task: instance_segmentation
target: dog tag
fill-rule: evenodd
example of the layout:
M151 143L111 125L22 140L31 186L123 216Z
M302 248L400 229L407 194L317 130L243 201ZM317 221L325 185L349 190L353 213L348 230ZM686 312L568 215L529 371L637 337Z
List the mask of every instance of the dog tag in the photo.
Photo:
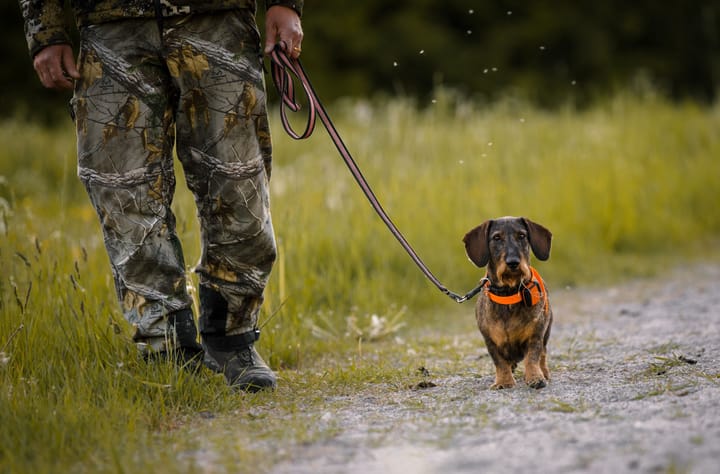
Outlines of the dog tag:
M538 301L533 301L533 290L537 291L537 282L533 280L528 286L523 286L520 293L524 304L526 307L530 307L534 305Z

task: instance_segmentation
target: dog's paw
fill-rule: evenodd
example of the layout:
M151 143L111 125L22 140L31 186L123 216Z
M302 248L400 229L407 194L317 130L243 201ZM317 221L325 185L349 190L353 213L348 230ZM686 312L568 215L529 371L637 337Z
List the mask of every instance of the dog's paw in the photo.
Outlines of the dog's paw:
M491 385L490 388L492 390L497 390L508 389L512 388L516 385L514 381L497 382L497 381Z
M526 384L530 387L536 389L541 389L547 386L547 380L543 377L535 377L537 378L526 379Z

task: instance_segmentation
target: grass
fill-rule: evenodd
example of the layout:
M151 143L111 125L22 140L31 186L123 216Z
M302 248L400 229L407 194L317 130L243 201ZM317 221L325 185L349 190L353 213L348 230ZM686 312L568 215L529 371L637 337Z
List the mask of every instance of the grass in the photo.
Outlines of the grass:
M163 466L165 472L195 472L206 455L218 466L254 466L284 457L272 447L332 437L334 425L310 418L307 408L372 387L402 389L424 381L417 369L445 352L446 339L420 337L472 325L465 312L426 282L368 206L328 139L319 131L312 140L297 143L283 136L275 119L275 159L272 183L273 214L280 255L266 295L260 350L281 375L280 388L273 394L238 396L226 388L221 378L206 374L194 377L167 365L140 362L130 341L130 332L116 305L110 271L95 216L76 177L71 124L48 130L8 120L0 128L0 266L0 458L0 472L126 472ZM555 236L551 261L537 265L551 286L594 284L661 272L669 265L688 259L718 259L711 250L720 232L720 185L720 108L670 103L654 96L619 96L588 110L542 111L510 100L482 108L439 92L435 106L421 111L410 101L338 103L330 113L386 210L439 279L457 293L470 289L482 274L466 260L461 240L465 232L486 219L502 215L525 215L549 227ZM188 262L196 262L199 252L192 197L179 186L174 207ZM268 450L257 452L247 446L267 439ZM228 441L226 425L242 427Z

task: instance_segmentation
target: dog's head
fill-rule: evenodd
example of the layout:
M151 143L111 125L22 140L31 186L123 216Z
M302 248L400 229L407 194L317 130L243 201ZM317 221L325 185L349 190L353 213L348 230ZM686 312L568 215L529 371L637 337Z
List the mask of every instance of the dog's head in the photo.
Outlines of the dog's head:
M488 266L488 277L495 286L517 287L522 281L528 281L531 277L529 258L531 250L538 259L543 261L549 259L552 235L550 231L541 225L523 217L505 217L497 219L489 220L468 232L463 239L468 257L478 267Z

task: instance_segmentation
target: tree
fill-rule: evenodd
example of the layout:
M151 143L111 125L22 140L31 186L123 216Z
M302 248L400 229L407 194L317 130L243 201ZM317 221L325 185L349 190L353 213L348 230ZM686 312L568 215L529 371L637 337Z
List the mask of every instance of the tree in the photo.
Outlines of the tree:
M566 103L570 100L581 105L625 87L639 75L649 80L658 90L675 99L714 100L720 83L720 4L715 0L687 0L683 2L560 0L525 2L517 0L478 1L474 0L363 0L334 0L330 2L307 2L303 23L306 35L302 60L323 100L329 101L346 96L409 95L424 103L438 86L453 88L468 97L490 100L509 94L518 94L546 107ZM0 47L4 66L0 71L0 113L7 115L22 113L51 120L66 113L68 96L42 90L26 52L19 7L13 0L0 5L0 23L4 28L6 41Z

